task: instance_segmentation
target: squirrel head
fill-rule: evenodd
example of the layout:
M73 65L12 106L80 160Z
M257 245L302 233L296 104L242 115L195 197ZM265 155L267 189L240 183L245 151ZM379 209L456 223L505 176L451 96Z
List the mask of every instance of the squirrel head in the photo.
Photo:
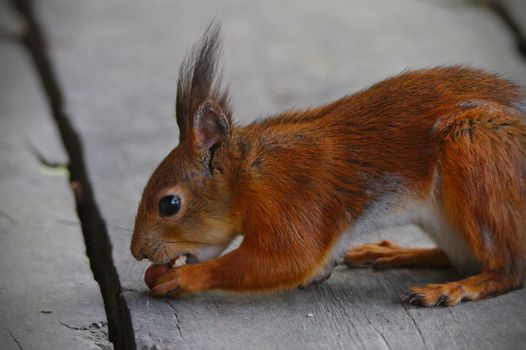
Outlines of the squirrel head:
M221 89L220 77L216 77L217 67L217 59L221 46L219 25L212 22L206 30L200 41L192 49L180 67L177 87L176 110L176 119L180 132L178 146L169 153L152 174L144 190L136 218L131 245L132 254L138 261L146 257L154 263L163 263L182 255L186 255L189 261L201 261L220 255L238 232L235 216L232 194L230 142L232 136L232 119L227 91Z

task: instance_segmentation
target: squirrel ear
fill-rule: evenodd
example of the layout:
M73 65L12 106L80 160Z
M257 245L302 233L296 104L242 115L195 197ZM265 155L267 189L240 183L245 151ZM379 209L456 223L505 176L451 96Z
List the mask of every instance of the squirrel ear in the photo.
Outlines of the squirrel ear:
M220 106L214 104L210 101L206 101L200 105L194 117L193 129L195 144L197 147L209 149L216 145L224 142L229 137L231 124L229 117L225 115Z

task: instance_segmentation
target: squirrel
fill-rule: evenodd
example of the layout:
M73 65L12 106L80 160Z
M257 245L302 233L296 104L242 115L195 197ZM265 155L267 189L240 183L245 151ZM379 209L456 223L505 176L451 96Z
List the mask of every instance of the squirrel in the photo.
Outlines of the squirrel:
M465 278L452 282L411 287L400 296L403 302L421 306L454 305L466 300L477 300L523 287L526 263L526 94L519 86L492 73L466 66L447 66L404 72L359 92L318 107L288 111L241 126L233 121L228 91L221 86L218 59L221 49L220 24L212 22L185 58L179 70L176 101L176 119L179 130L179 143L156 168L146 185L137 212L131 245L131 253L137 260L148 259L154 263L145 275L153 296L179 297L191 293L215 290L242 292L279 290L304 286L327 279L335 266L342 262L352 267L374 266L379 268L452 266L465 274ZM350 238L357 234L405 224L417 224L436 244L436 248L404 248L388 240L350 248ZM243 238L238 249L222 254L234 238L240 234ZM186 265L173 266L176 259L186 255Z

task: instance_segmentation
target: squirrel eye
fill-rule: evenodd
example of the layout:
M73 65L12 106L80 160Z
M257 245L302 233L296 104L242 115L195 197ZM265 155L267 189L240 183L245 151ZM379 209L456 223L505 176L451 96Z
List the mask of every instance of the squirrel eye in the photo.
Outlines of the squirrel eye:
M159 214L161 217L165 217L174 215L179 211L180 207L180 198L177 196L173 195L169 195L160 199L159 204Z

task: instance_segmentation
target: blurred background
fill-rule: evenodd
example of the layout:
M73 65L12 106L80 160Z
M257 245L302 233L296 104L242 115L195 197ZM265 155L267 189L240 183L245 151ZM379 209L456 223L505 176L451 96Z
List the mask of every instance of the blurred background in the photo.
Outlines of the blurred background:
M136 207L143 187L153 169L178 141L178 132L173 114L177 73L183 57L213 17L223 24L224 82L230 86L235 120L244 123L288 109L317 105L366 88L373 83L406 70L443 65L469 65L495 72L526 86L526 0L335 0L323 1L305 0L229 1L119 0L0 0L0 188L2 199L0 206L0 306L0 342L10 348L128 348L149 346L206 348L211 337L220 345L241 348L257 341L269 348L293 348L309 344L323 347L336 334L346 341L333 343L333 348L349 344L364 348L388 345L393 348L452 346L453 339L468 347L476 337L481 348L503 347L499 339L506 339L511 347L526 336L521 326L526 320L524 298L505 305L490 300L482 312L474 306L464 315L473 328L453 327L447 337L432 330L449 327L447 316L439 310L433 314L435 325L427 324L430 316L401 308L395 294L409 282L425 281L430 276L442 278L450 272L412 274L394 271L373 308L367 298L353 295L370 324L357 322L353 331L303 323L311 303L325 309L323 295L348 278L341 273L324 289L312 293L308 302L299 302L304 294L239 303L233 299L197 297L176 306L183 323L173 318L173 304L148 300L142 280L144 265L133 261L128 248ZM391 235L407 245L429 244L414 227L356 239L368 241ZM505 325L497 336L487 330L483 316L490 312ZM357 271L352 283L373 294L366 282L376 277ZM350 322L345 313L330 311L322 325ZM209 307L237 311L217 319L211 318ZM242 316L247 316L260 331L247 330ZM205 337L196 335L195 328L207 329ZM286 337L296 333L303 341ZM390 316L380 317L387 308ZM291 307L284 316L280 310Z

